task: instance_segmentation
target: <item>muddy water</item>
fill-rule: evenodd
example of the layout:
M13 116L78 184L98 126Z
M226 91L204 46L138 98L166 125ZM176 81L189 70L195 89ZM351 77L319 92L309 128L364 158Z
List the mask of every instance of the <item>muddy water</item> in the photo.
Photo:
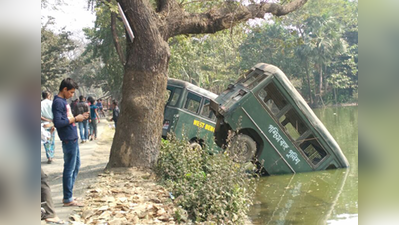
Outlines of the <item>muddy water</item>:
M277 176L262 177L258 185L254 203L250 210L249 216L253 224L275 224L279 225L290 224L357 224L358 218L358 113L358 107L337 107L333 108L316 109L315 112L336 140L346 156L350 164L350 168L326 171Z

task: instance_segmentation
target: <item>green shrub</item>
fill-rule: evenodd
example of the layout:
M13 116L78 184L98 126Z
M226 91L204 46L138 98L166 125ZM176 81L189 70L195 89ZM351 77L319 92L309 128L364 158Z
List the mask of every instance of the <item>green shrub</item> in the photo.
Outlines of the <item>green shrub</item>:
M251 199L254 192L256 179L244 169L243 165L234 162L228 155L223 153L214 155L210 155L205 151L198 149L191 149L186 141L173 140L169 141L163 141L156 169L158 176L159 176L175 198L174 202L183 208L188 214L188 218L196 222L213 222L219 224L244 224L249 207L252 203ZM180 217L179 212L176 217Z

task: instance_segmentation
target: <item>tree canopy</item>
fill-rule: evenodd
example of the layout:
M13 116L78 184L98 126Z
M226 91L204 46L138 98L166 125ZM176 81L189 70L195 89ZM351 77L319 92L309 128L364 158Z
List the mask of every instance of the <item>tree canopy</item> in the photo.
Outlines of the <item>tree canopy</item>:
M53 24L53 19L50 18L47 23L44 24L41 29L41 87L51 91L57 90L59 84L61 79L66 73L70 71L70 63L71 59L68 57L68 53L74 50L76 47L75 43L70 39L71 33L61 29L60 33L56 33L47 26Z

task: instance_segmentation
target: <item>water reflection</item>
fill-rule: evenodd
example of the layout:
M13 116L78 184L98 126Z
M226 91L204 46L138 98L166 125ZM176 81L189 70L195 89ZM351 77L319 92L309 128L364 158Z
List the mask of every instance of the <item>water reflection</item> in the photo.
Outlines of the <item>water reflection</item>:
M316 115L317 115L337 141L347 158L351 168L289 175L262 177L258 185L254 203L250 210L249 216L253 224L274 224L278 225L289 224L357 224L358 212L358 158L357 107L343 107L339 108L330 108L315 110Z
M274 176L262 178L258 186L255 203L251 211L251 218L257 218L253 220L253 224L276 224L280 225L287 224L326 224L332 213L344 186L346 180L349 174L347 169L334 170L310 173L304 173L292 175Z

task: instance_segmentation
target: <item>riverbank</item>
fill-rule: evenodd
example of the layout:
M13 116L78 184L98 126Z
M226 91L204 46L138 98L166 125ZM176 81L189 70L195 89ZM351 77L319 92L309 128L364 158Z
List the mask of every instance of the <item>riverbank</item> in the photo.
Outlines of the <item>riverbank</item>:
M323 105L311 106L312 109L327 107L343 107L358 106L358 105L357 101L356 103L346 103L332 104L328 104L324 106Z

